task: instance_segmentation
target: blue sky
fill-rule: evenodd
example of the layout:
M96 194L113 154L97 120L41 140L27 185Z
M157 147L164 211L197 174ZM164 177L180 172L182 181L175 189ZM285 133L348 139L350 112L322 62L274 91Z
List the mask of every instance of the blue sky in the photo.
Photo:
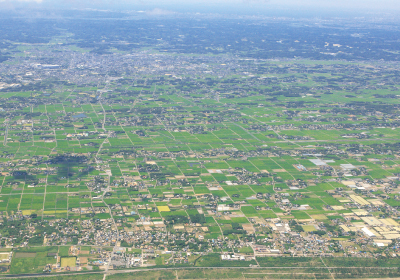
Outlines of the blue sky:
M156 11L172 12L231 13L260 14L272 14L276 12L292 14L301 13L309 13L317 15L332 12L339 14L342 13L368 13L385 12L398 13L400 10L400 0L299 0L113 0L14 0L0 0L0 9L28 8L74 8L81 9L85 8L118 10L122 9L139 10L151 10L156 9Z

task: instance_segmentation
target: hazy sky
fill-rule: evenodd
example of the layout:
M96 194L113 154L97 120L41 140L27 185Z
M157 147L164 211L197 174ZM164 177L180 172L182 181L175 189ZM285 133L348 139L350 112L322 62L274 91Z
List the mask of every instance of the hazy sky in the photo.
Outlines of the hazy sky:
M316 14L319 12L324 13L331 11L356 14L358 13L379 12L387 12L396 13L400 12L400 0L112 0L14 0L0 0L0 9L27 8L78 8L111 9L118 10L125 9L136 10L140 9L149 10L155 9L176 12L213 12L217 13L226 12L231 13L235 12L249 14L272 13L275 11L285 11L291 14L310 12Z

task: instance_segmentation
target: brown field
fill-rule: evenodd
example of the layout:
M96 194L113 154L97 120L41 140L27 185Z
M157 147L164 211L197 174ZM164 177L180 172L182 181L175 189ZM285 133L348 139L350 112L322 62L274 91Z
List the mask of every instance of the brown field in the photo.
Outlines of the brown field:
M17 252L14 257L17 258L32 258L36 257L36 253L26 252Z

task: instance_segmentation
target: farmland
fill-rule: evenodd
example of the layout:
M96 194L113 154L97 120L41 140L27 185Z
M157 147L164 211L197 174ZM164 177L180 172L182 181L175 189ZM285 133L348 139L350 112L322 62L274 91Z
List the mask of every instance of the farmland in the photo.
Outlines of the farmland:
M8 267L0 271L5 274L58 273L96 273L113 269L180 268L179 272L165 271L139 272L149 279L189 279L214 277L218 266L225 279L264 277L291 279L327 279L363 277L397 277L400 231L399 209L400 143L400 84L398 59L385 51L388 45L374 47L375 58L368 59L350 47L347 51L351 58L321 56L321 52L332 52L340 47L321 44L317 53L303 38L281 33L272 35L299 41L304 56L290 56L291 42L282 51L276 40L266 42L270 48L281 55L266 58L260 47L249 48L250 40L261 42L249 32L247 38L232 37L225 45L243 44L222 52L212 49L208 40L220 41L218 36L198 41L199 46L208 46L209 51L195 49L180 53L182 41L157 42L158 31L150 34L147 43L120 43L106 30L87 38L70 21L64 29L55 27L41 42L33 43L21 38L11 43L4 39L7 59L0 64L0 179L1 249ZM193 23L182 21L179 26L166 20L165 25L170 25L190 37ZM364 44L369 39L348 35L338 38L356 46ZM324 32L309 27L309 32L316 32L321 40L331 40ZM131 279L129 274L110 275L106 278ZM92 44L93 39L99 43L107 37L101 49ZM29 27L20 22L14 28L21 31ZM130 27L111 21L122 30ZM246 23L244 28L251 31L254 25ZM95 280L100 275L87 274Z

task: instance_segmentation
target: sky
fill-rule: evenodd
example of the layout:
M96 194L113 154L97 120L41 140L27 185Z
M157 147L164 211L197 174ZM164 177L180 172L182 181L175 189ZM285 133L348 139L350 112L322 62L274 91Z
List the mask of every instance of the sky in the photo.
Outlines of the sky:
M250 14L281 15L312 14L316 16L327 14L364 14L381 12L384 13L400 13L400 0L293 0L0 0L0 9L3 11L9 9L83 9L87 8L96 9L121 10L137 10L154 11L155 15L159 14L178 13L186 12L195 13L217 13Z

